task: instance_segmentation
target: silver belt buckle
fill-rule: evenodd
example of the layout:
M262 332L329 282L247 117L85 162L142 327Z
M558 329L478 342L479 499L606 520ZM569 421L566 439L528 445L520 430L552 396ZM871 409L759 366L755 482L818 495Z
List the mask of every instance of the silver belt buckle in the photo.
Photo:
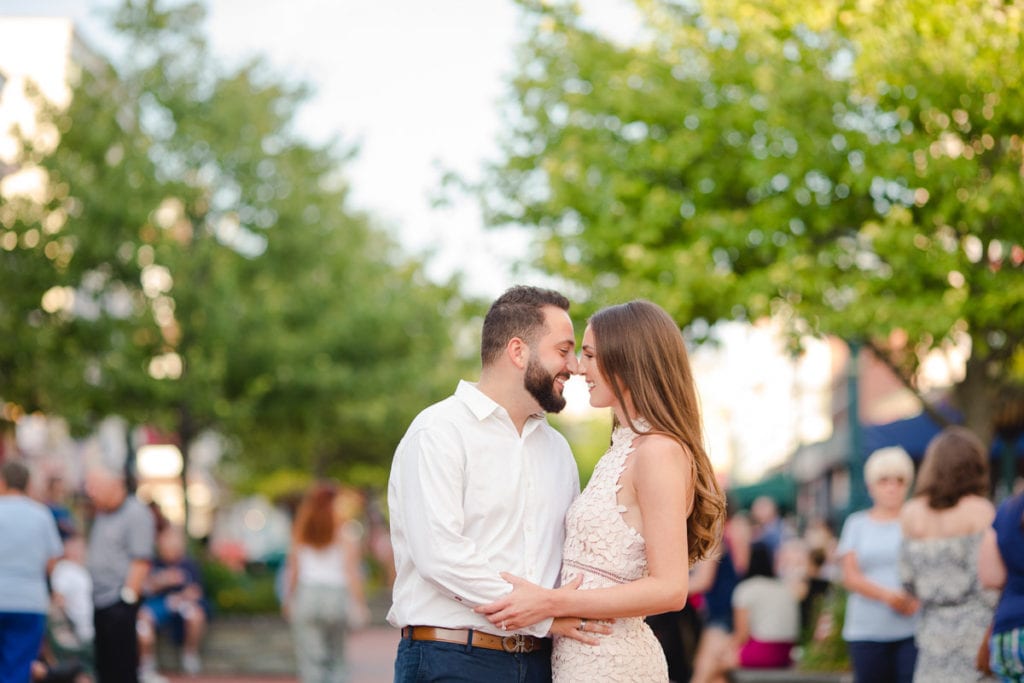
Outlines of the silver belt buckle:
M503 650L509 653L529 653L533 651L533 644L532 639L528 641L527 636L520 634L514 634L502 637L502 646Z

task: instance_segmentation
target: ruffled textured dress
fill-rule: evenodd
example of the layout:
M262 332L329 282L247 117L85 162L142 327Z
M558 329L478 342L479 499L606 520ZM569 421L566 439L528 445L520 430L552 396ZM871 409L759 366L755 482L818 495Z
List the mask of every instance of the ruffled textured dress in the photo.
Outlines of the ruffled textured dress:
M627 425L614 429L610 448L599 461L586 488L571 506L567 514L562 571L563 583L578 575L584 576L580 590L608 587L633 581L648 575L645 539L622 518L625 507L618 504L619 479L627 464L636 434ZM656 683L668 681L667 663L659 642L642 617L615 619L610 635L598 635L601 645L591 646L569 638L556 638L552 657L553 679L556 683L592 683L597 682ZM636 422L637 429L646 430L647 423Z
M922 602L916 636L916 643L919 651L914 676L915 683L962 683L992 679L983 677L975 669L975 657L983 635L992 618L998 592L983 589L978 578L976 564L982 533L955 537L920 539L904 539L900 562L901 579Z

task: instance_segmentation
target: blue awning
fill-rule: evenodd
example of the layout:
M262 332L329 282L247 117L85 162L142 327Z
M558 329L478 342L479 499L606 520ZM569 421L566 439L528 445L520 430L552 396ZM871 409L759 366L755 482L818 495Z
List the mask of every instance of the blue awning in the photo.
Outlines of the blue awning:
M862 444L865 457L882 447L901 446L916 461L921 461L928 444L933 437L940 432L943 426L937 423L929 414L922 412L916 416L880 425L862 425ZM954 423L960 423L960 416L951 410L940 410Z
M916 462L921 460L931 439L941 431L942 427L927 413L923 412L913 417L879 425L862 425L862 440L863 454L865 458L878 449L891 446L901 446ZM1001 458L1008 446L1019 458L1024 456L1024 433L1008 444L998 434L993 439L990 450L990 457L994 459ZM950 408L942 407L939 412L948 417L953 424L959 424L962 420L961 416Z
M1008 440L997 434L993 440L990 453L992 458L1000 458L1008 450L1013 453L1019 458L1024 458L1024 432L1016 437L1018 438Z

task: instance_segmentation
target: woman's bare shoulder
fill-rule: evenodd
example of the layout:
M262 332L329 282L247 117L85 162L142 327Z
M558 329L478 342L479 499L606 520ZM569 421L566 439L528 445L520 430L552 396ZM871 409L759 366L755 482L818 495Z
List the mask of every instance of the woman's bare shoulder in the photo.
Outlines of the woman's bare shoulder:
M652 461L688 458L688 452L678 441L667 435L658 433L651 433L638 436L633 443L634 454L640 459Z
M989 499L982 496L972 494L964 497L959 504L965 514L975 517L980 521L986 524L991 523L995 516L995 508L993 504Z
M917 518L927 510L927 505L926 500L922 497L913 497L906 501L902 507L900 515L903 521L911 520Z
M909 538L920 538L938 536L955 536L974 533L990 525L995 513L994 506L986 497L970 495L961 499L954 507L941 510L936 510L930 507L925 497L915 497L905 503L901 512L901 524L904 535Z
M900 517L902 531L905 536L912 537L919 535L921 532L921 526L928 511L928 507L924 498L920 497L914 497L905 502L901 510Z

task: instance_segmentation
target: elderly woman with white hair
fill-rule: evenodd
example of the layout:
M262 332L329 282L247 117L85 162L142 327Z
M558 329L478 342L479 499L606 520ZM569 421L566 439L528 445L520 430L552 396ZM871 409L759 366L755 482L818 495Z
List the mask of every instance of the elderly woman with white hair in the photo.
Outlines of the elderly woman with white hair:
M874 451L864 464L864 479L873 504L871 508L851 514L843 526L837 550L842 572L842 583L849 593L842 635L848 646L856 683L911 683L918 653L914 641L918 601L903 589L899 569L899 559L902 540L900 513L914 475L913 461L901 447L890 447Z

